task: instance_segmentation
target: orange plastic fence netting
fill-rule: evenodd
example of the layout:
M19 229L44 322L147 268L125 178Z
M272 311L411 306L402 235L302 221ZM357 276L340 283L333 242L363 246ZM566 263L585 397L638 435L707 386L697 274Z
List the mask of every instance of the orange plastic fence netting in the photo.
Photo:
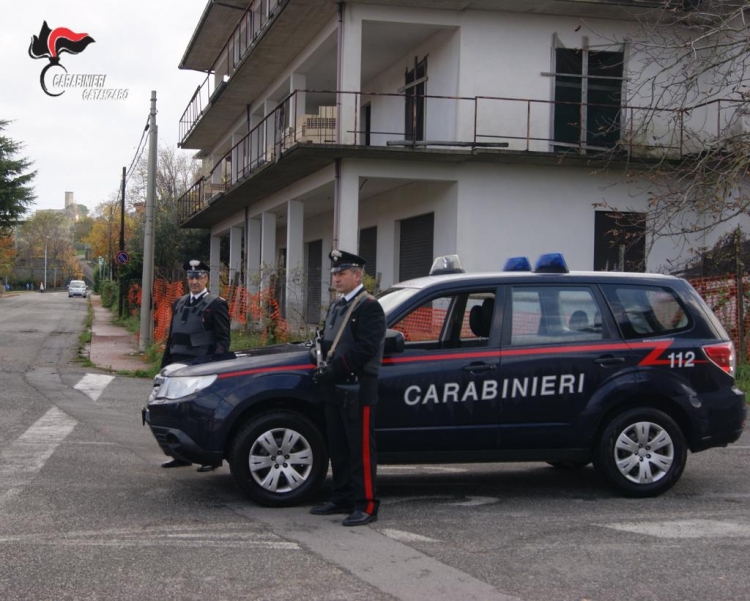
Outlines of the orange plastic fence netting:
M288 323L283 317L279 302L271 287L252 295L242 286L236 286L231 292L227 286L222 289L223 297L230 300L229 313L233 322L245 325L249 322L257 325L263 342L287 340L289 333ZM735 275L688 280L716 315L734 342L739 352L740 314L743 315L745 341L750 327L750 309L740 313L740 298L747 298L750 285L750 275L742 278L742 292L738 294L738 283ZM446 316L446 310L441 308L423 307L413 312L395 326L410 341L429 341L438 339ZM166 341L171 321L171 304L186 292L183 282L170 283L162 278L154 281L154 340L160 343ZM520 313L514 316L513 330L535 331L539 324L538 315ZM137 313L141 298L141 287L135 283L128 291L128 305L135 308L132 313ZM461 339L473 337L466 315L462 326Z
M262 342L272 341L285 341L288 337L288 326L281 313L279 303L270 290L262 291L257 294L250 294L243 286L237 286L230 292L227 287L222 288L223 298L230 298L229 311L231 322L246 325L249 320L259 325ZM167 340L172 317L172 304L186 292L183 282L171 283L163 279L155 279L153 288L154 308L154 342L163 343ZM134 283L128 291L128 305L135 308L133 314L137 313L141 304L142 289L140 285Z
M741 283L742 292L738 295L738 281L736 275L730 275L705 278L699 278L688 280L698 292L715 314L726 330L733 341L739 355L741 351L739 347L740 323L740 303L742 298L747 299L750 282L750 276L743 276ZM750 326L750 312L745 301L742 309L743 333L745 345L747 347L748 330ZM750 359L750 355L745 348L745 359Z

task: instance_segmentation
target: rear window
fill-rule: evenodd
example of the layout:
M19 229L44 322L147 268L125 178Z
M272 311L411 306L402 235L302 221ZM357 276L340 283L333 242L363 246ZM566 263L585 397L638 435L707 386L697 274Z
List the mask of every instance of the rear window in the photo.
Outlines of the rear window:
M688 314L674 291L668 288L662 287L624 285L608 285L603 287L608 300L611 305L624 337L628 339L668 335L689 329L691 324Z

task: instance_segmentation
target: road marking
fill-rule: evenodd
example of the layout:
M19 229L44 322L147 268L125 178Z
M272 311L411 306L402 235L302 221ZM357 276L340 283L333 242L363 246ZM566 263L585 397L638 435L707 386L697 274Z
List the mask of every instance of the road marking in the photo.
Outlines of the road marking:
M29 545L125 547L143 547L238 548L300 550L299 544L286 541L271 533L240 531L247 528L247 523L235 523L233 524L218 524L201 527L170 528L130 529L115 529L95 531L78 531L56 534L47 532L37 534L0 536L0 545L24 544Z
M485 497L479 497L469 496L467 501L451 503L448 504L451 505L465 507L471 507L483 505L491 504L499 502L499 498Z
M404 542L439 542L441 541L424 536L400 530L386 528L379 531L389 538L397 541Z
M630 522L606 524L605 527L621 531L647 535L659 538L678 539L707 538L743 538L750 537L750 525L734 522L727 522L715 520L706 520L697 519L693 520L680 520L657 522Z
M0 455L0 487L3 491L0 500L6 501L19 494L12 489L19 489L28 484L41 469L56 449L73 430L77 422L62 411L57 408L53 407L39 419L6 449Z
M115 377L110 375L87 373L74 387L74 388L84 393L96 402L104 390L111 382Z

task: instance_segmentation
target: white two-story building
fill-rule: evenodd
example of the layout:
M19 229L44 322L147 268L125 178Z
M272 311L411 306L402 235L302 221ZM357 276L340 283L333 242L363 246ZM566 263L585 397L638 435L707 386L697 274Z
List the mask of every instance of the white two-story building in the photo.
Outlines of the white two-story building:
M180 123L181 148L197 150L205 175L180 200L181 226L210 229L212 278L221 263L228 265L231 282L255 289L268 271L283 267L286 310L316 324L329 299L328 251L336 246L367 258L367 272L378 277L380 288L427 273L435 255L458 254L467 271L498 270L510 256L562 251L571 269L659 269L678 258L684 246L665 240L649 243L648 182L641 175L657 161L700 150L701 140L687 135L669 106L654 112L632 83L651 67L626 42L639 16L663 3L639 0L226 0L208 2L179 67L208 73L206 80L189 102ZM720 105L709 104L688 115L719 130L725 121ZM628 215L627 223L614 224L611 207ZM221 255L222 238L228 239L228 256Z

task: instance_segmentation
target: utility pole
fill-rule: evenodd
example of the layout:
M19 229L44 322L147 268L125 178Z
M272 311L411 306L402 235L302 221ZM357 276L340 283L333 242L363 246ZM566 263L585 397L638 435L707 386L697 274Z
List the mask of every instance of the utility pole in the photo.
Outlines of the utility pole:
M153 287L154 255L154 213L157 155L156 95L156 91L151 91L151 104L149 120L149 149L148 160L146 209L145 213L144 236L143 268L139 348L144 353L153 342Z
M122 167L121 199L121 220L120 227L119 250L120 252L124 251L125 247L124 233L125 208L125 198L126 176L126 167ZM119 313L119 317L122 318L124 311L125 282L121 278L119 273L120 269L118 267L117 272L117 278L119 286L119 301L118 305Z

